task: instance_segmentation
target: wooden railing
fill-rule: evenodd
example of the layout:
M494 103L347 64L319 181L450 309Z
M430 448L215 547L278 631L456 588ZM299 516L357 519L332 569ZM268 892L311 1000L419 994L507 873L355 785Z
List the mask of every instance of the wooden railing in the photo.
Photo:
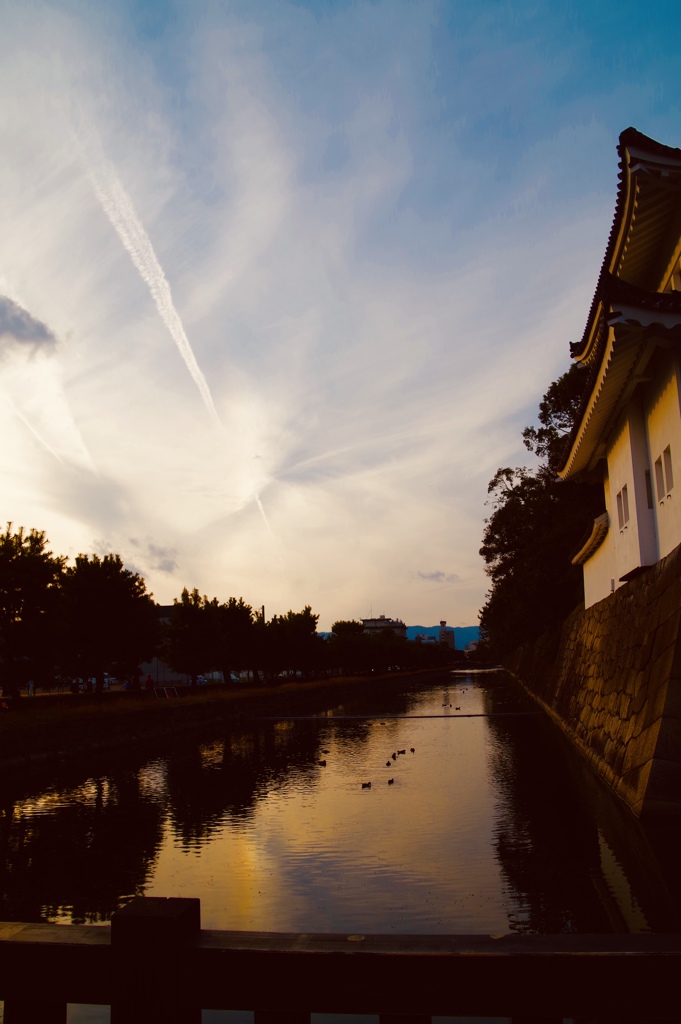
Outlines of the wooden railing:
M67 1003L110 1004L112 1024L199 1024L202 1008L255 1010L255 1024L307 1024L311 1012L380 1014L382 1024L396 1018L404 1024L428 1021L431 1015L511 1017L513 1021L558 1022L565 1017L582 1017L592 1021L644 1021L680 1017L681 935L440 936L283 934L200 930L200 900L186 899L137 898L113 915L111 926L0 923L0 997L5 1001L5 1024L65 1024Z

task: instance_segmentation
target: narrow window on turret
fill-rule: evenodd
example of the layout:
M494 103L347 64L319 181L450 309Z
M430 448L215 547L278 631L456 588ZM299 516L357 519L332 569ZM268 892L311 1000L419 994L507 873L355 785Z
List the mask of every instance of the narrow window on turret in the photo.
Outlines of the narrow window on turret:
M670 446L667 446L663 453L667 497L669 496L674 484L672 466Z
M625 485L620 492L617 493L616 499L617 503L618 521L620 532L624 529L629 520L629 507L627 486Z
M647 507L652 510L653 507L653 496L651 478L650 472L647 469L645 472L645 479L647 502Z
M656 485L658 501L663 501L666 493L665 488L664 474L662 464L662 459L660 456L655 463L655 469Z

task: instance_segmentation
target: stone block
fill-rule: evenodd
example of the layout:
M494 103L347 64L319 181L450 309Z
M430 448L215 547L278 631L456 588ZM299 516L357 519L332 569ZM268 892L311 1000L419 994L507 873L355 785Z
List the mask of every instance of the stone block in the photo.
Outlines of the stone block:
M654 758L660 726L659 720L642 731L639 736L628 743L624 766L625 773L636 766L640 767Z
M622 734L623 742L627 744L638 734L635 732L638 720L636 716L631 716L626 724L624 725Z
M647 698L647 694L645 686L639 686L638 692L636 693L631 702L630 709L630 715L635 715L641 712L645 706Z
M667 688L667 684L662 684L653 689L650 694L644 710L644 719L647 726L658 720L662 717L665 708Z
M677 609L674 613L671 614L660 624L655 632L655 638L652 655L653 660L657 660L666 649L676 643L679 633L679 625L681 621L681 609Z
M669 585L663 588L658 599L659 617L659 621L661 625L666 623L666 621L678 615L681 608L681 580L678 576L674 579L670 580Z
M612 766L615 777L620 777L622 774L623 767L626 751L626 747L620 744L619 744L612 759Z
M619 704L619 699L620 695L616 692L612 692L607 699L606 706L609 716L617 716Z
M632 658L632 665L637 669L643 669L650 662L654 641L654 631L642 633L639 643L635 647L635 654Z

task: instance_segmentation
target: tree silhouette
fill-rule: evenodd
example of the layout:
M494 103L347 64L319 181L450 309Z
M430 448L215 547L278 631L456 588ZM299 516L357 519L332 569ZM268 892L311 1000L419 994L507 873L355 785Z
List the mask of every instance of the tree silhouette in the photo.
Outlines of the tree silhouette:
M241 599L231 597L224 603L219 604L216 598L207 606L211 621L212 645L214 646L216 665L222 672L226 682L232 670L240 671L248 666L251 652L254 625L252 608Z
M542 428L527 427L523 432L524 444L544 461L533 471L525 467L499 469L488 486L493 511L486 521L480 553L486 562L486 571L491 580L491 588L480 614L481 640L491 655L501 658L527 640L533 639L560 623L583 598L582 569L571 564L571 557L596 516L603 510L602 485L565 483L558 479L553 470L580 409L581 392L585 379L583 372L574 367L550 385L540 405L539 419Z
M217 656L211 632L211 624L206 609L209 600L195 588L191 592L185 587L179 600L175 599L171 608L164 640L164 657L173 670L185 674L191 678L192 685L196 685L197 675L214 667L210 664Z
M2 673L3 693L18 698L21 685L31 678L49 673L55 630L55 615L59 585L65 560L47 550L47 540L44 532L32 529L26 534L22 526L14 533L9 522L0 537L0 669Z
M191 592L185 587L179 600L175 599L171 610L164 643L165 658L174 670L189 675L194 686L199 674L220 669L227 681L231 670L240 670L248 664L252 652L253 618L252 608L241 599L230 597L226 603L220 603L216 597L211 600L194 588Z
M97 691L103 688L104 673L114 671L136 679L139 664L152 656L158 641L158 628L154 602L141 576L125 568L119 555L111 553L103 557L78 554L74 566L66 569L62 579L62 616L64 632L64 659L69 672L87 678L95 678Z
M581 364L573 363L569 370L550 385L539 406L538 419L541 425L538 429L533 426L525 428L522 433L524 446L543 460L546 466L552 469L559 463L568 436L580 412L586 380L586 371Z
M319 615L312 612L311 606L307 605L301 612L288 611L284 616L274 616L267 624L265 632L264 661L263 667L271 674L277 674L283 672L309 674L322 666L325 660L325 651L322 645L323 641L316 632Z

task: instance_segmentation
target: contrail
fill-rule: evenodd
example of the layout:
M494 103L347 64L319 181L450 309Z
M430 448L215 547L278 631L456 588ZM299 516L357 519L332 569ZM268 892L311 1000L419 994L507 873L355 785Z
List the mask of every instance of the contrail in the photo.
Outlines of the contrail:
M179 316L174 306L170 287L146 231L137 214L131 199L120 180L113 165L103 155L94 163L89 161L89 169L94 189L102 207L143 280L147 286L163 321L176 344L188 370L200 393L207 411L217 427L222 427L205 377L198 364Z
M255 493L254 499L260 512L265 525L272 539L274 539L274 535L272 531L268 520L263 507L259 494Z
M150 292L159 313L178 349L192 378L196 385L211 419L220 432L224 434L224 427L217 413L207 381L198 364L180 318L174 306L170 287L145 229L128 194L119 178L115 168L105 156L96 131L91 126L88 140L79 139L85 150L85 157L95 193L103 209ZM270 536L274 537L258 493L254 499Z
M43 447L63 465L64 461L58 453L34 427L26 417L18 410L7 396L4 396L6 403L11 410L24 425L34 436Z

